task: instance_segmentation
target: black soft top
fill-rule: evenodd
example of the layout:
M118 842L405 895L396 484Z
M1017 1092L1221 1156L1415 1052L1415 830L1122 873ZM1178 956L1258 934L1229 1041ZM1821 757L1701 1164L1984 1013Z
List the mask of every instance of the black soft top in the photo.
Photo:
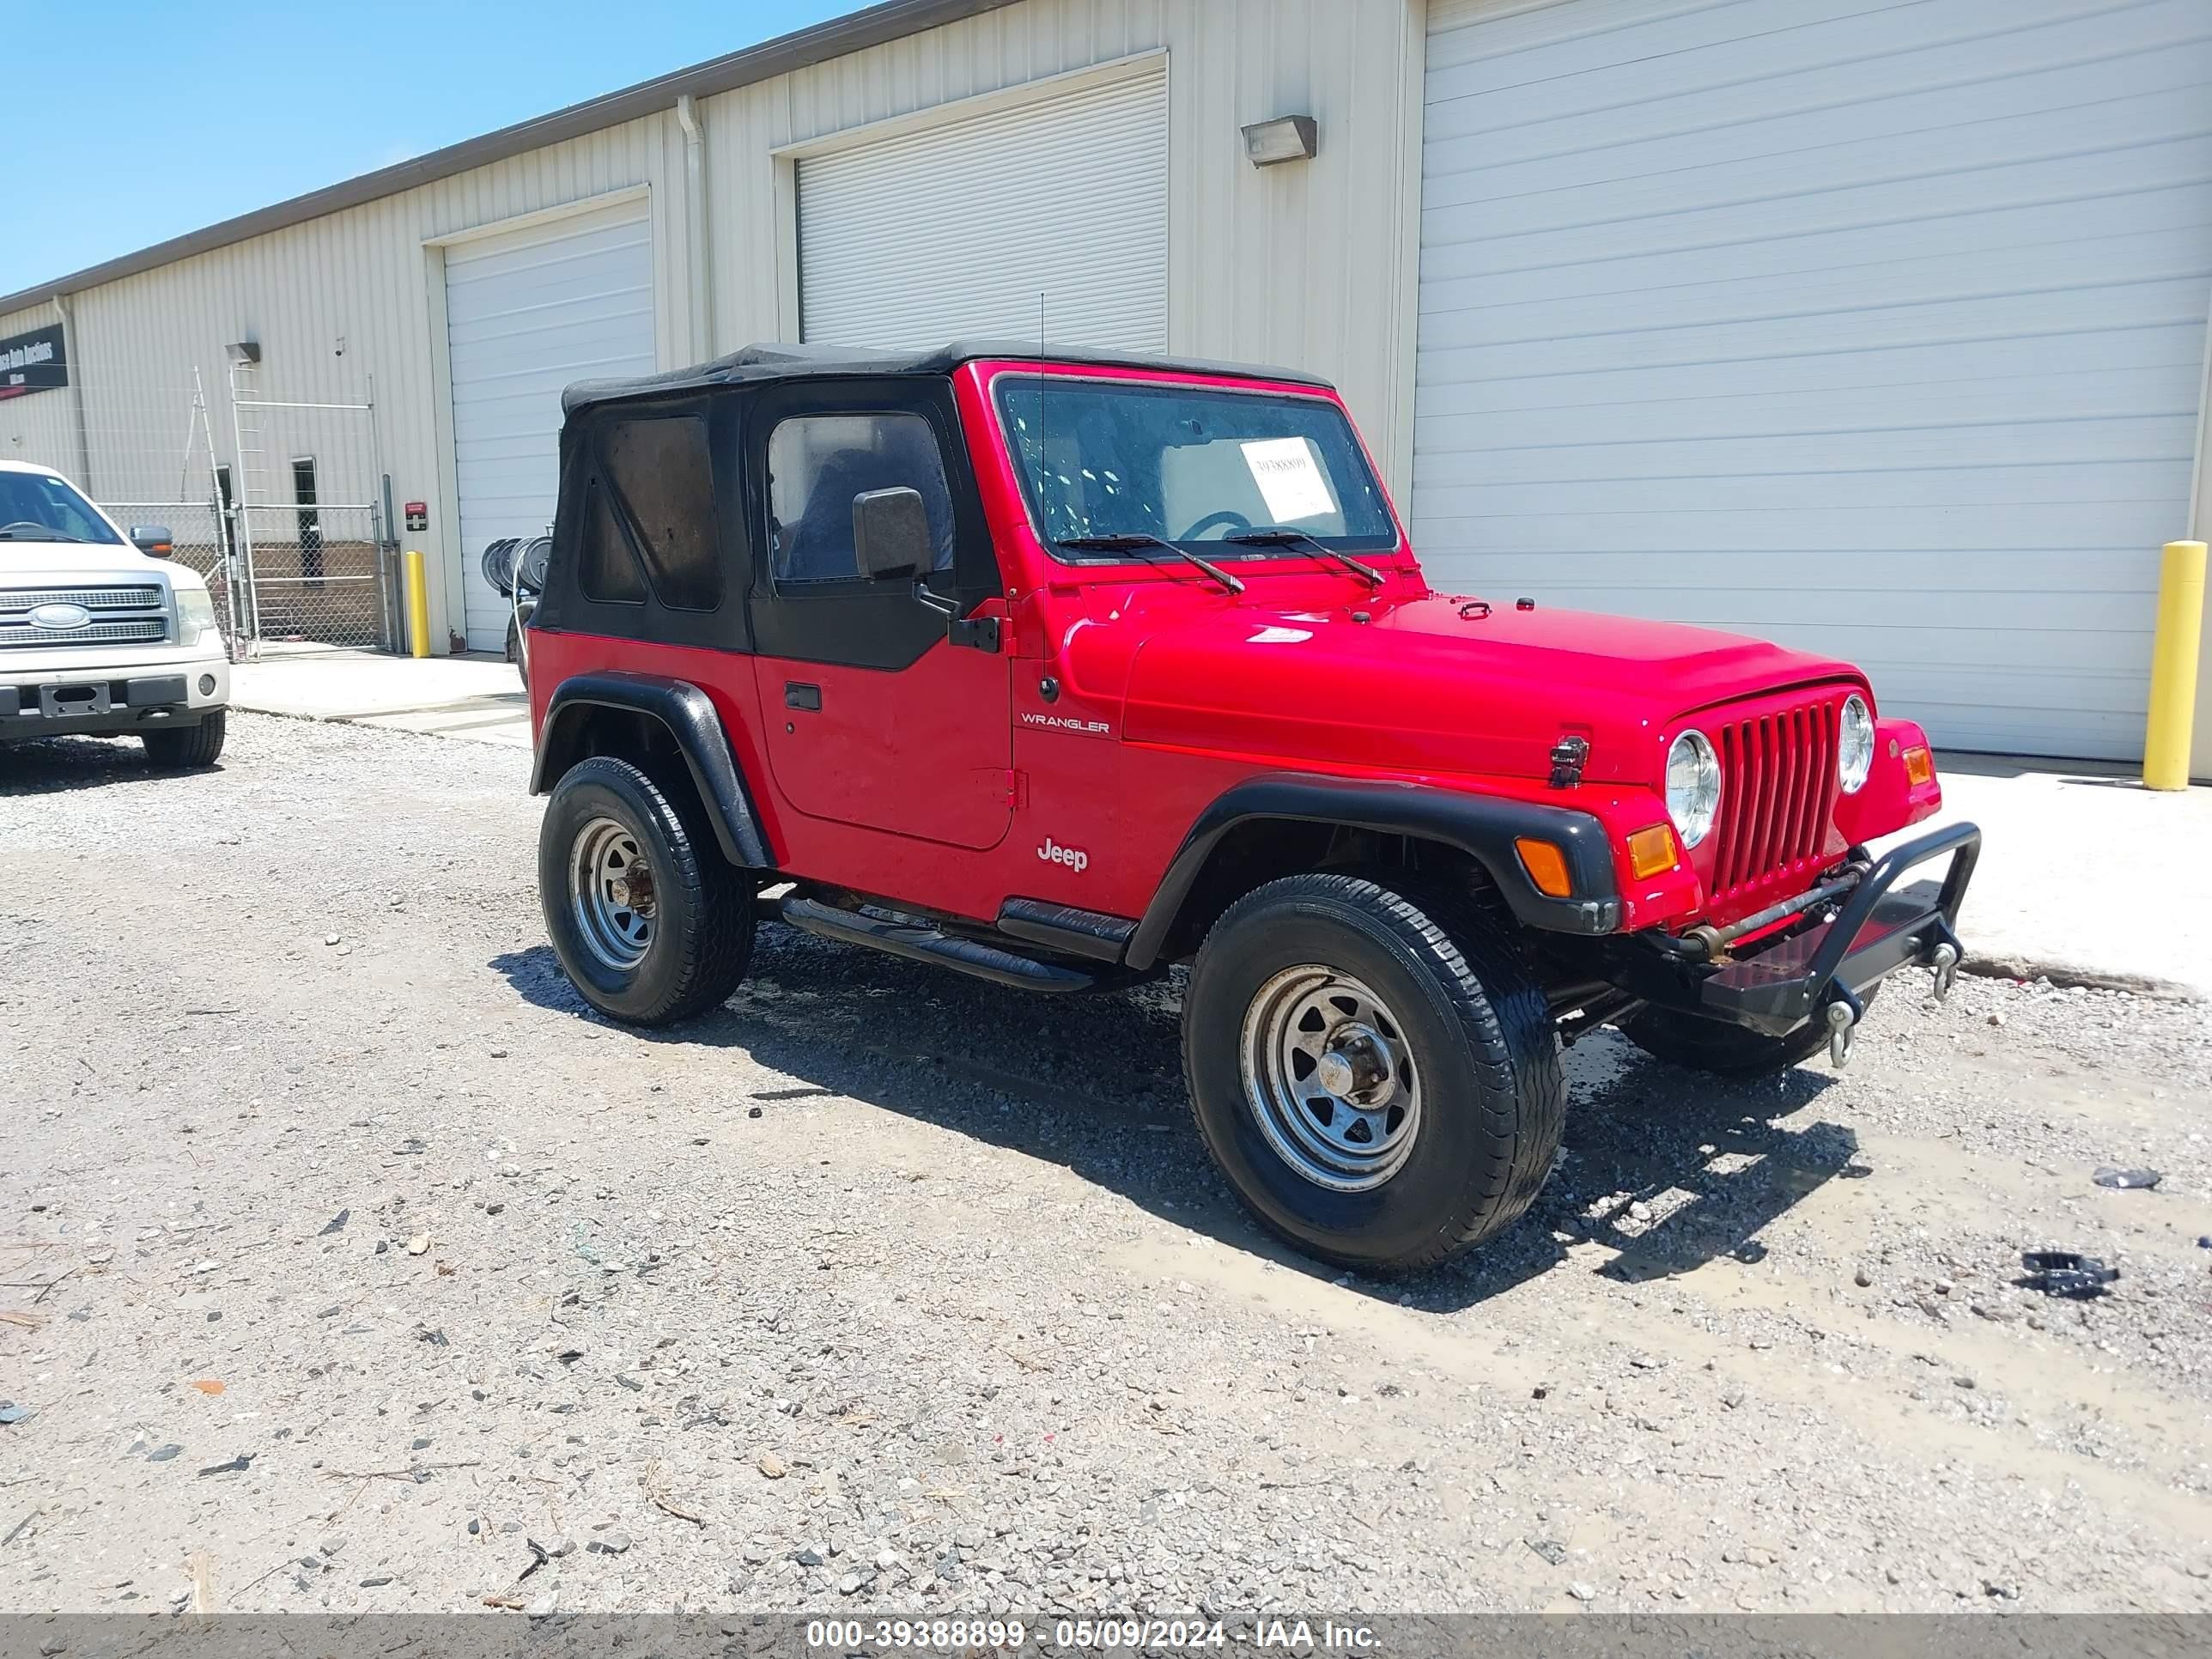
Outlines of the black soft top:
M1277 380L1329 389L1331 382L1310 373L1271 367L1080 348L1040 349L1032 343L988 340L959 342L916 353L821 344L759 343L702 365L643 376L579 381L566 387L562 398L564 414L572 415L597 404L722 386L853 373L945 374L973 360L1006 360L1132 368Z

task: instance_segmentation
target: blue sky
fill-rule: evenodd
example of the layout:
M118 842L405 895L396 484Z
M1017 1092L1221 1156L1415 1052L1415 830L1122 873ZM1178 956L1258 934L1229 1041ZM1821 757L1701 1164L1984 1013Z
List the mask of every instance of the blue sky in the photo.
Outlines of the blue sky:
M182 5L168 0L77 0L76 3L9 7L7 87L0 176L5 179L6 234L0 236L0 294L14 292L210 223L860 8L867 0L381 0L346 7L325 0L278 6L250 0Z

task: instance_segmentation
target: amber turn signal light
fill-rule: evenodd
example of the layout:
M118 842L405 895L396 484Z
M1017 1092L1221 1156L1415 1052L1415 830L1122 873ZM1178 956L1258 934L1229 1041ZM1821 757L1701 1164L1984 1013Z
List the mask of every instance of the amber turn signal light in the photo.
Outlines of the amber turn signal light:
M1915 746L1904 750L1903 760L1909 783L1915 787L1929 783L1935 775L1931 751L1926 746Z
M1679 861L1676 844L1671 827L1661 823L1632 833L1626 840L1632 874L1640 880L1674 867Z
M1572 884L1564 854L1556 844L1536 838L1524 837L1516 839L1515 846L1523 866L1538 890L1548 896L1566 897L1571 895Z

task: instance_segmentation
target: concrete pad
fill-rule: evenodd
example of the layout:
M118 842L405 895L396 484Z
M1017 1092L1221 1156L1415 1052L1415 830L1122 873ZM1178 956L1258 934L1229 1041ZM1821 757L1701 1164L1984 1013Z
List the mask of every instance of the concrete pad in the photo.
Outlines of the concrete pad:
M528 718L506 714L488 718L463 710L433 710L392 715L366 715L356 717L350 723L447 738L495 744L528 751L533 747Z
M2133 772L2119 766L1938 754L1946 799L1942 815L1912 832L1963 819L1980 824L1984 849L1960 922L1970 969L2212 999L2212 787L2168 793L2145 790ZM1927 876L1941 875L1941 864L1926 866Z
M267 657L234 668L233 701L241 709L313 720L359 723L527 749L531 743L527 698L514 667L495 655L475 655L416 659L367 652L325 652L320 653Z

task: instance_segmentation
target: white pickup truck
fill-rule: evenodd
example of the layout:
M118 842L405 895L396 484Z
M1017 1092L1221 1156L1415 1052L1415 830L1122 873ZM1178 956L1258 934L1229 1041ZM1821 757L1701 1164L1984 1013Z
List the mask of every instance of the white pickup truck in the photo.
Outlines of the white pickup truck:
M209 590L199 574L167 560L167 531L146 526L127 534L58 473L45 468L0 459L0 744L64 735L137 736L156 767L210 766L223 750L231 671Z

